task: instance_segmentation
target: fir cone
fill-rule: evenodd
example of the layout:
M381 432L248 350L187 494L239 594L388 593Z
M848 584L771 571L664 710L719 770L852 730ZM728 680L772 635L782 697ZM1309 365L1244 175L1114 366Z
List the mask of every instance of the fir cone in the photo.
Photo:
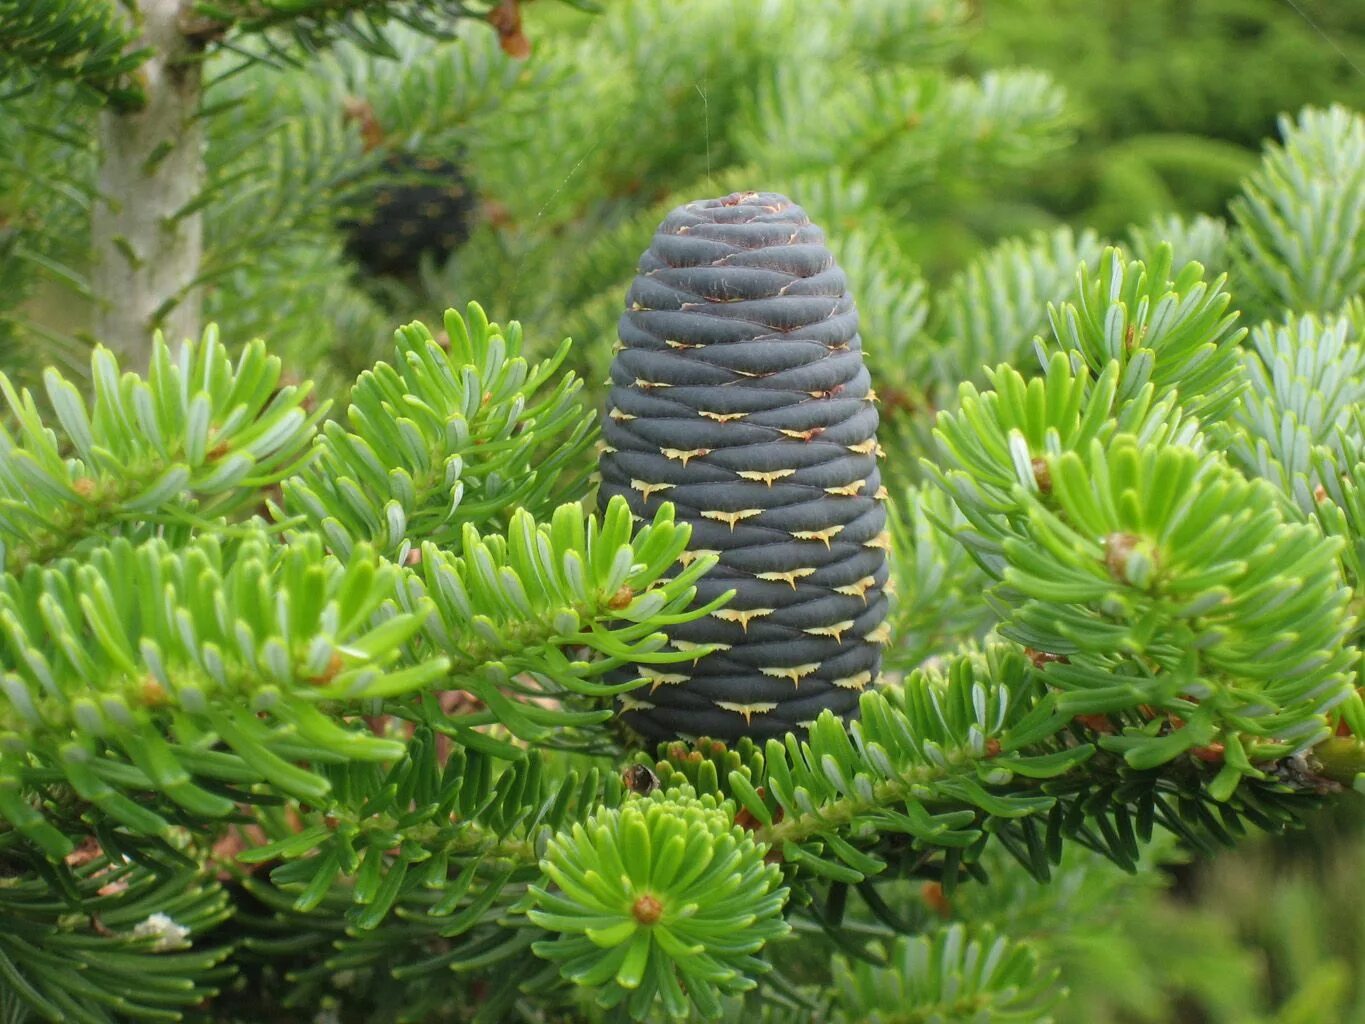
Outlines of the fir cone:
M734 589L730 603L707 617L669 629L673 646L722 645L696 661L635 669L650 682L622 700L624 722L651 741L692 734L727 739L775 736L807 725L825 708L847 715L878 674L886 611L886 518L877 460L875 397L862 359L856 309L820 229L789 198L771 193L741 193L682 205L666 217L640 263L621 321L604 426L601 501L623 494L638 517L650 518L665 500L693 530L688 556L713 551L720 562L699 584L698 603Z
M382 186L358 200L363 211L356 220L341 223L346 235L346 251L368 274L402 276L416 272L425 253L441 261L467 239L475 204L472 192L458 164L439 158L397 153L385 159L385 170L399 180Z

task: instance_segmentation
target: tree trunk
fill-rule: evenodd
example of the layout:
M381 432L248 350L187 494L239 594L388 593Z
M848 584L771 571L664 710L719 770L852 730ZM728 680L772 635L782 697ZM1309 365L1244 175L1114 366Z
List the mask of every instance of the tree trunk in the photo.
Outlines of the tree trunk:
M162 330L170 343L200 334L201 297L195 283L202 257L202 219L199 213L182 212L199 194L204 181L203 133L197 116L202 87L202 69L196 44L187 38L180 28L181 0L137 0L136 11L142 33L140 44L152 47L155 55L138 70L145 77L147 104L142 110L124 113L105 111L100 118L98 194L92 214L93 286L96 303L94 338L113 349L128 368L142 369L148 362L153 331Z

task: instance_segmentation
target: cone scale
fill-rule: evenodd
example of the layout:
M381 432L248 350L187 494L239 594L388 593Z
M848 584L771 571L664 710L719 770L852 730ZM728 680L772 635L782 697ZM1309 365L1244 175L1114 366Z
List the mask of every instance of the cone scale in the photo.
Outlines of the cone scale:
M732 601L703 619L669 628L671 644L684 651L709 643L719 648L693 661L633 670L647 682L622 700L622 719L645 738L772 736L807 725L825 708L846 716L878 675L886 611L886 516L878 466L877 411L861 351L855 305L819 228L788 198L772 193L740 193L679 206L665 218L638 267L620 324L603 432L601 501L622 494L638 517L650 518L665 500L693 530L686 558L713 551L720 561L698 585L699 604L734 589Z

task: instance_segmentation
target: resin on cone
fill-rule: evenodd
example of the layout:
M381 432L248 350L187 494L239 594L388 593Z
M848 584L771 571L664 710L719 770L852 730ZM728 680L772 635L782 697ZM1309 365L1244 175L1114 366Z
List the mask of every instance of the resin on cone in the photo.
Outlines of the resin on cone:
M699 584L698 603L734 589L733 600L704 619L670 628L671 643L682 651L715 644L717 649L691 662L633 668L647 683L621 700L624 721L646 738L772 736L806 726L825 708L848 715L878 675L886 612L886 517L878 467L875 398L861 354L857 314L843 274L803 209L779 194L749 192L685 204L668 214L641 260L620 323L603 434L601 502L622 494L638 517L649 518L667 500L693 529L687 557L714 552L720 561Z

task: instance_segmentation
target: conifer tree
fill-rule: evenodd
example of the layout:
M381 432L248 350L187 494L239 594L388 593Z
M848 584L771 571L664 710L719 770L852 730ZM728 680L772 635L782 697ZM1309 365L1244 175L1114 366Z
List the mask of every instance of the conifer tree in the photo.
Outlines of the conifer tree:
M160 329L176 340L200 334L206 293L222 288L270 236L276 246L298 243L345 213L345 197L376 177L384 153L370 153L358 130L346 133L342 105L310 125L284 124L271 106L278 79L341 40L351 54L398 60L395 38L456 39L473 22L504 51L522 58L530 51L518 0L433 0L282 2L149 0L123 6L108 0L63 0L49 4L7 3L0 11L0 97L7 103L5 181L13 209L3 210L10 260L6 305L13 307L45 276L90 305L89 321L65 327L75 338L95 338L145 369L151 335ZM24 318L10 310L9 328L23 336ZM232 81L247 75L253 98ZM229 142L214 135L224 128L237 130ZM75 211L77 224L60 222Z
M791 77L757 40L755 66L714 82L713 187L657 203L624 200L610 216L563 218L564 245L594 238L593 258L520 323L493 323L477 303L404 328L344 394L316 396L263 341L228 345L216 328L151 344L143 368L98 345L80 374L49 367L34 388L0 377L8 409L0 447L0 1021L362 1021L1046 1019L1062 996L1046 932L1070 926L1051 906L1072 879L1102 902L1121 871L1144 872L1175 846L1200 857L1257 829L1279 834L1365 778L1365 708L1357 691L1365 519L1361 360L1364 179L1355 160L1365 120L1342 107L1288 117L1226 223L1163 220L1116 241L1064 230L1004 239L930 285L912 267L914 244L869 197L830 215L883 177L891 212L937 182L1006 172L1065 122L1048 82L1028 74L976 82L902 70L909 19L956 6L865 3L853 30L871 73L864 104ZM88 5L48 30L8 13L30 107L76 101L56 77L112 105L138 104L132 34ZM281 27L314 44L351 33L380 48L363 15L327 9L205 8L206 32L290 54ZM549 334L551 309L583 325L621 319L615 388L598 432L599 396L572 367L607 368L607 345ZM827 444L853 453L806 508L766 453L812 452ZM718 728L695 709L645 716L652 689L750 687ZM758 367L747 329L744 305L826 353ZM834 141L784 135L783 104L826 104L844 134ZM743 660L772 637L763 620L823 644L819 659ZM700 255L699 209L750 217L724 244L753 252ZM924 148L884 146L878 123L911 100L925 120ZM795 507L773 565L742 565L734 551ZM453 74L496 82L509 65L472 45ZM805 206L729 189L756 166ZM821 185L801 144L857 155ZM261 268L227 264L220 295L263 289ZM702 185L706 152L686 137L659 164L680 163ZM622 53L644 55L661 7L642 4L637 38ZM797 599L824 585L847 590L804 620ZM282 222L301 247L326 203ZM764 436L723 458L744 415ZM715 259L749 260L742 279L705 272ZM992 113L991 133L956 134L971 114ZM760 686L841 698L770 701ZM844 675L823 662L880 651ZM486 224L474 228L466 255L494 243ZM739 83L771 75L752 108ZM249 89L210 134L249 112ZM627 174L629 151L591 157ZM502 6L502 44L521 46ZM557 140L527 146L528 167Z

